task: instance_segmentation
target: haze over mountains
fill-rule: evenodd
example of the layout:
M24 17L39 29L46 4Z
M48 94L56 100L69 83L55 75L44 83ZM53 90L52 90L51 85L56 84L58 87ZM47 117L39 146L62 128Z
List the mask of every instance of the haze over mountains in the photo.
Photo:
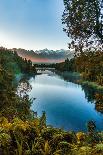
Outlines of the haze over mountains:
M68 58L69 58L69 59L73 57L73 53L71 51L62 49L54 51L55 50L50 50L46 49L33 51L33 50L17 49L16 48L12 49L12 50L17 52L19 56L24 57L22 58L30 59L32 62L37 63L54 63L61 62Z

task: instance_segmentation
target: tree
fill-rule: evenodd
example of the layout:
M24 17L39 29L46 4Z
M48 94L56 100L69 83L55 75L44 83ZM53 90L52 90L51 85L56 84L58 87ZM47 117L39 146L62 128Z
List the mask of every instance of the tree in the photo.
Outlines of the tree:
M45 126L46 128L46 114L44 110L43 113L40 119L40 129L44 128Z
M66 25L67 26L63 29L72 40L72 41L70 45L71 48L71 44L77 51L78 49L81 53L84 46L88 46L92 44L90 43L93 43L93 39L94 40L100 43L100 44L103 43L103 11L102 9L103 5L103 1L101 0L64 0L64 3L65 9L63 13L62 23Z
M94 133L93 132L95 131L96 127L95 122L93 121L89 121L87 125L88 132Z

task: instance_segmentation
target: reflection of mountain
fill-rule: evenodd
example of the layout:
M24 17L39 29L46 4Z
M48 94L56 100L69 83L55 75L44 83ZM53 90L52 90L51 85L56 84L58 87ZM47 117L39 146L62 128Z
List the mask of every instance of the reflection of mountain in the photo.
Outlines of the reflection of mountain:
M62 50L64 49L53 51L55 50L50 50L46 49L37 51L30 50L20 49L13 49L14 52L15 50L18 54L20 56L24 58L30 59L34 62L59 62L63 61L67 58L71 58L73 57L73 53L67 50Z

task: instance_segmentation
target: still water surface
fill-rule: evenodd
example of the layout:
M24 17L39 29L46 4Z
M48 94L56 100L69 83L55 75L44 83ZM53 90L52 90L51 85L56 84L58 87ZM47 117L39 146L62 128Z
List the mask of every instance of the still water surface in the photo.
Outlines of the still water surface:
M30 78L30 80L29 81L32 87L32 89L30 93L29 91L30 98L35 97L36 99L33 103L31 109L35 111L37 111L39 117L40 116L42 115L42 111L44 111L46 112L47 120L47 124L49 125L53 125L54 127L58 127L62 128L66 130L82 131L86 131L86 124L89 120L93 120L95 121L99 131L103 129L103 115L95 110L95 104L91 102L90 102L86 99L84 90L82 89L81 85L76 84L71 82L66 81L62 78L54 73L47 71L46 71L40 75L35 76L35 78Z

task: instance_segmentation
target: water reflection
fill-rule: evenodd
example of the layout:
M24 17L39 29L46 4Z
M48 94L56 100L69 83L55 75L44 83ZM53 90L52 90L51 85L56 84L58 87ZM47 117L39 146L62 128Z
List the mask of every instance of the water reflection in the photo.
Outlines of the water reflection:
M103 92L95 89L95 88L92 87L86 84L82 84L81 86L83 91L85 92L85 97L88 101L89 102L94 103L95 106L95 110L101 113L103 113ZM71 73L68 73L64 74L58 73L60 76L61 77L66 81L77 83L79 82L76 82L80 79L79 75L76 76Z
M29 82L32 87L32 89L29 93L30 98L36 98L31 107L32 110L37 111L39 117L42 113L42 111L45 111L47 116L47 123L56 127L61 127L67 130L76 130L74 131L86 130L86 124L89 120L93 120L96 121L97 128L102 131L103 127L102 125L103 123L103 115L100 113L96 111L96 107L94 103L95 101L95 92L88 88L79 85L69 81L69 78L67 81L62 78L56 74L55 73L51 74L46 72L45 74L38 75L34 78L30 78Z
M17 94L21 97L26 96L28 92L30 92L32 90L32 86L30 85L29 80L30 78L26 76L25 76L21 78L18 83L17 90Z

